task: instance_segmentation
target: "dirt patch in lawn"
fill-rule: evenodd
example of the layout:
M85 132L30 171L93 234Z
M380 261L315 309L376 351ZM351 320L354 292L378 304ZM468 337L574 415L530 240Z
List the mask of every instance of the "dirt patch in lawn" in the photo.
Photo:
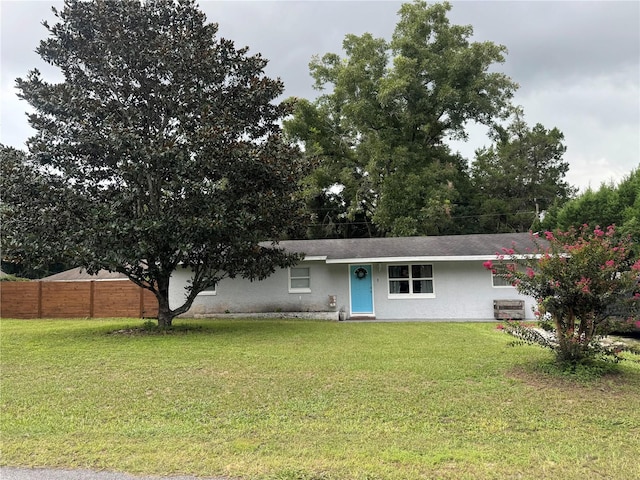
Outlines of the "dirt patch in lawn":
M177 326L173 326L169 328L161 328L156 325L148 325L146 324L142 326L123 328L108 332L108 335L117 336L155 336L178 335L184 335L192 333L198 333L202 331L202 326L187 326L183 325Z
M572 391L582 395L587 394L604 394L614 396L618 395L625 396L631 391L637 391L640 386L640 375L631 375L624 373L617 369L615 364L604 367L605 371L592 371L562 372L558 368L558 372L539 371L530 367L517 367L507 372L507 377L521 382L538 391L561 390L567 392Z

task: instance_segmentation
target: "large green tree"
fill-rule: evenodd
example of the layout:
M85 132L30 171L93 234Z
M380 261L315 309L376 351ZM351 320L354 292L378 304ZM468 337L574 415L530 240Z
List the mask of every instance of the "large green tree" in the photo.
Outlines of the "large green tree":
M452 25L446 16L452 6L448 3L428 5L423 0L402 5L394 34L390 41L369 35L347 35L343 43L344 57L331 53L312 60L310 68L317 89L323 92L315 101L300 101L293 118L284 125L291 136L304 144L306 154L318 162L318 167L309 180L307 195L315 202L317 223L339 225L351 222L366 225L366 232L375 235L407 235L453 233L458 228L452 218L459 206L468 203L468 176L465 162L445 145L448 138L466 138L465 125L470 121L492 126L496 119L504 117L516 84L505 75L496 71L495 66L504 61L505 47L489 42L471 42L472 26Z
M50 34L36 50L45 61L61 70L65 80L49 84L36 69L16 82L21 95L34 109L29 122L37 133L27 142L35 168L55 176L54 194L51 198L52 208L59 210L56 195L65 198L65 216L56 217L57 238L51 238L48 253L55 249L71 256L91 273L102 268L122 272L139 285L154 292L159 304L159 326L169 326L175 316L187 311L198 293L226 277L264 278L278 267L287 267L298 259L276 245L297 224L300 210L297 192L305 167L297 149L283 140L279 126L291 104L274 102L284 91L282 82L263 75L267 61L258 54L249 56L247 48L236 49L232 41L217 37L217 25L208 22L193 0L116 1L88 1L66 0L63 10L55 11L56 25L44 24ZM182 304L169 306L169 280L180 265L194 272ZM29 240L33 223L24 209L4 229L14 246ZM8 199L16 208L30 201L20 196Z
M547 129L539 123L531 128L525 123L521 108L515 108L512 124L505 128L496 125L494 132L495 143L489 147L476 150L476 157L471 169L472 180L478 217L478 231L489 233L519 231L528 231L537 223L541 213L554 204L566 202L576 191L564 180L570 164L562 158L566 150L563 134L557 128Z

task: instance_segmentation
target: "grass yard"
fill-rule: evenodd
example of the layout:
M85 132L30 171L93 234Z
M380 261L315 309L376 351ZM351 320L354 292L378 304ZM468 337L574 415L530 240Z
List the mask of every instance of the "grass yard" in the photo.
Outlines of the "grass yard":
M123 471L135 474L223 476L245 479L533 479L640 479L640 364L626 361L599 378L567 379L545 373L553 360L550 352L531 346L508 346L512 339L490 324L452 323L349 323L291 320L178 320L177 325L194 327L166 335L138 335L114 331L142 325L140 320L4 320L0 322L1 436L1 464L11 466L40 466Z

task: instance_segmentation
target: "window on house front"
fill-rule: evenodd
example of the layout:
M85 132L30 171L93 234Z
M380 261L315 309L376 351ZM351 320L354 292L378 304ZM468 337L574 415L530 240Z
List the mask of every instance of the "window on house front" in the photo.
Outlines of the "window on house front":
M311 292L310 277L310 267L293 267L289 269L289 293L307 293Z
M197 294L200 295L216 295L217 284L214 285L206 288Z
M493 270L492 277L493 287L512 287L512 280L506 277L510 268L516 267L512 264L502 265L497 265L493 264Z
M433 269L432 265L426 264L408 264L404 265L388 265L389 292L389 296L401 298L410 295L415 296L430 297L434 296L434 290Z

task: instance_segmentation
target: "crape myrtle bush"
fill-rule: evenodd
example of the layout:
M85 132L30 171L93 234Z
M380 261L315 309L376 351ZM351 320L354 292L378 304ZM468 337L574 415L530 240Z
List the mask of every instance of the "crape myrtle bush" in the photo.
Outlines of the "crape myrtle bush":
M531 296L537 300L538 309L535 313L538 318L547 318L552 326L551 335L544 335L532 328L520 325L509 324L507 330L526 341L553 348L560 363L575 364L597 356L611 356L618 360L616 348L603 348L602 337L610 332L627 328L640 327L640 259L633 253L631 237L617 235L613 224L604 231L598 226L594 229L585 224L579 229L571 229L567 231L544 232L543 238L533 233L535 248L521 252L515 244L498 254L495 262L489 261L484 264L486 268L509 279L520 293Z

